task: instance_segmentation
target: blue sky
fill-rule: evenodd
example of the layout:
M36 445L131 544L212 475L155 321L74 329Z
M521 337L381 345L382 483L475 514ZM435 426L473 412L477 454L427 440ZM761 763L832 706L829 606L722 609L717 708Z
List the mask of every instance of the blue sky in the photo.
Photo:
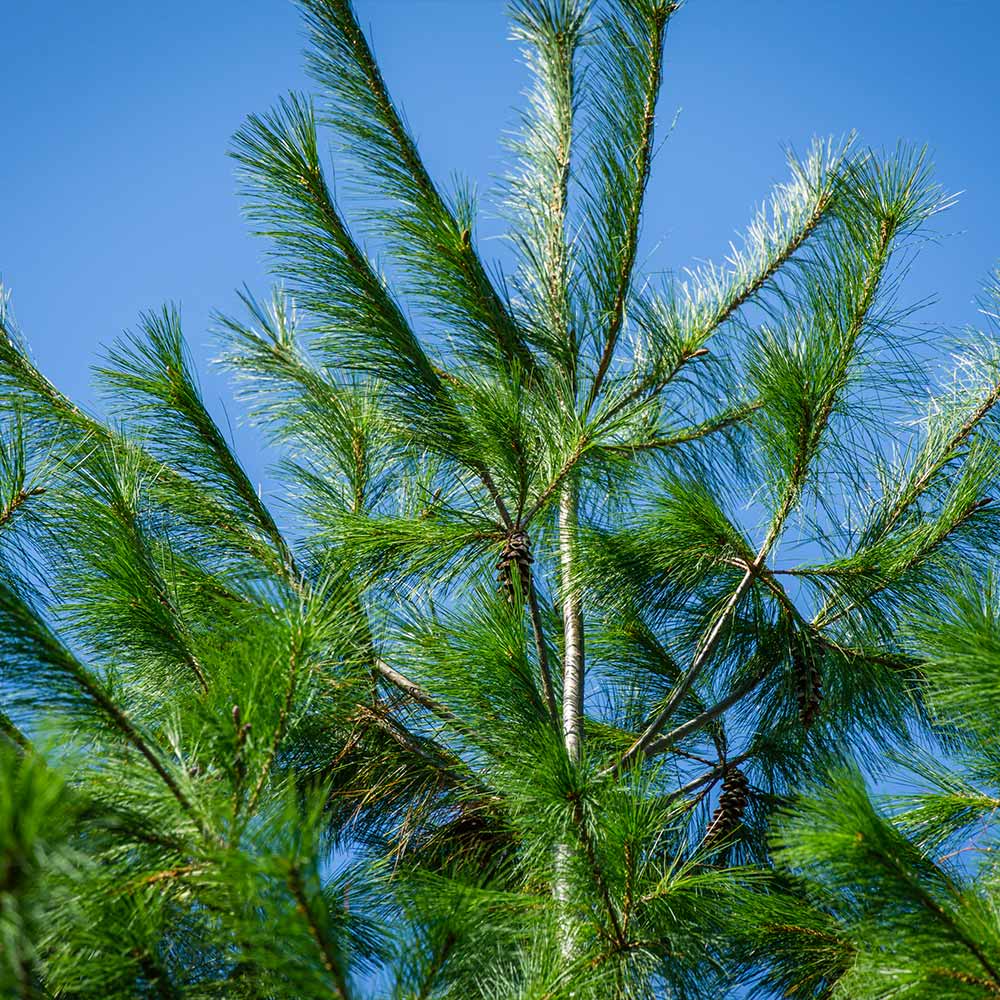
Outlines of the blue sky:
M246 233L227 152L229 137L248 113L264 110L283 91L308 87L300 65L303 40L296 12L287 0L174 0L169 4L56 1L5 4L0 89L4 97L4 148L0 163L0 275L13 292L14 309L39 364L57 384L79 398L89 399L89 368L103 345L134 324L138 313L170 299L182 304L188 338L200 360L211 356L210 313L235 308L234 290L245 281L259 293L268 289L261 244ZM690 0L670 29L660 136L678 111L677 124L656 161L644 231L651 269L677 269L700 258L719 257L774 181L784 178L783 145L804 149L813 135L840 135L856 127L867 144L894 145L898 138L930 144L943 186L964 192L956 209L937 220L943 240L923 253L906 288L911 298L937 295L923 321L953 327L974 322L977 285L1000 256L1000 186L996 179L1000 139L995 124L1000 78L994 40L1000 36L1000 6L980 0L756 0ZM394 93L400 99L433 173L444 179L458 171L485 190L503 165L498 138L510 124L526 77L507 34L503 0L356 0ZM212 376L205 378L207 394L217 407L228 391ZM259 475L265 464L239 431L250 469Z

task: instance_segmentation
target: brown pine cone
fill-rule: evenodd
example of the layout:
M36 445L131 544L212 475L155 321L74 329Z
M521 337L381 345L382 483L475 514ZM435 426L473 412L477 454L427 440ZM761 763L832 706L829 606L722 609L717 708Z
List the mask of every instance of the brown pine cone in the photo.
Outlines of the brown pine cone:
M513 603L515 590L513 573L515 566L519 577L521 594L525 596L530 585L530 567L533 561L530 551L530 540L527 533L519 530L512 530L505 540L500 558L496 565L498 572L499 590L506 595L508 601Z
M738 826L746 809L748 782L744 773L734 766L727 769L723 779L722 790L717 806L707 827L703 842L710 844L731 834Z
M819 711L822 698L822 677L819 667L818 659L809 651L797 651L793 659L793 669L796 699L798 703L800 720L807 730L811 727Z

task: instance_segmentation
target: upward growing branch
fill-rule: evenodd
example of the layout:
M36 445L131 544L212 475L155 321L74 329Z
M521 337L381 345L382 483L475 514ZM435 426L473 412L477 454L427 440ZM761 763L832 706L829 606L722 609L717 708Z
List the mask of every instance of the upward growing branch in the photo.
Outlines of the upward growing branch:
M645 29L644 48L645 77L643 83L641 103L641 116L635 149L629 151L630 159L625 171L629 187L625 194L624 225L618 245L614 247L617 268L607 318L607 328L604 345L585 408L589 412L597 398L614 356L622 326L638 248L642 212L653 154L655 111L661 85L663 53L667 22L677 5L668 3L644 12L643 20Z
M330 122L358 143L358 153L400 208L382 217L402 250L403 266L414 273L413 291L426 301L438 319L460 325L479 348L479 356L487 360L496 371L519 372L530 375L536 363L507 307L495 289L473 244L469 205L449 206L435 185L393 103L380 70L348 0L302 0L315 44L309 60L314 74L336 99L337 109Z
M520 260L518 286L528 303L531 323L538 343L565 369L575 394L578 340L571 321L570 270L567 223L576 90L576 59L585 23L585 5L574 0L556 4L540 3L535 0L521 0L513 6L514 39L526 43L525 60L535 79L521 133L511 145L519 155L518 170L508 178L506 207L518 226L511 235Z

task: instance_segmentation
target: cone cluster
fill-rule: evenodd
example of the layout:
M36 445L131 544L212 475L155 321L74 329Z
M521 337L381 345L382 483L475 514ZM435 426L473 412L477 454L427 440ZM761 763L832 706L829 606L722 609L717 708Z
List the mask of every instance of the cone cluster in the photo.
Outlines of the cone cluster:
M530 569L533 559L530 550L530 539L526 532L515 529L506 537L500 558L496 565L498 572L499 592L505 595L509 602L513 602L515 594L514 581L515 569L519 577L521 595L527 594L530 583Z
M744 773L734 766L727 770L723 779L722 790L718 803L706 830L705 841L710 842L724 838L734 831L739 824L746 809L748 782Z

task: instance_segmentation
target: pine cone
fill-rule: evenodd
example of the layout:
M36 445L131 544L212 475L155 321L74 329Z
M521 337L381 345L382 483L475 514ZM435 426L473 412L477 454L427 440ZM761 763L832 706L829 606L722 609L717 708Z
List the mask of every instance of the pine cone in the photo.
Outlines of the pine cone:
M710 844L731 834L739 826L747 804L748 781L744 773L734 766L727 769L723 779L722 790L718 803L706 830L704 842Z
M530 585L530 567L533 561L530 551L530 541L528 533L514 529L506 538L499 561L495 564L498 571L499 591L505 594L509 602L513 602L515 593L513 572L516 565L522 595L526 594Z
M799 650L793 656L793 669L796 699L798 703L800 720L806 729L810 728L818 714L822 697L822 678L817 657L809 650Z

